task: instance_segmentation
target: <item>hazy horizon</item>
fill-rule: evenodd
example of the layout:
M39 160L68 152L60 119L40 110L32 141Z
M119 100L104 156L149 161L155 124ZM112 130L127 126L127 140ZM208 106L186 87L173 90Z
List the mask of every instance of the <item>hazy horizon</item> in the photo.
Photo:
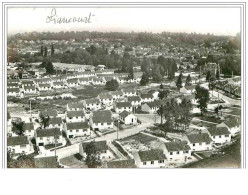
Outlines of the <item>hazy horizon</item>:
M54 24L52 20L47 24L47 17L52 15L52 8L8 8L8 35L13 35L18 33L33 32L49 32L72 31L81 31L116 32L146 32L159 33L163 32L180 33L194 33L209 34L228 36L234 36L238 33L240 33L240 9L236 8L56 8L56 15L55 19L62 17L70 18L72 17L81 18L89 17L90 13L91 15L90 19L91 23L80 23Z

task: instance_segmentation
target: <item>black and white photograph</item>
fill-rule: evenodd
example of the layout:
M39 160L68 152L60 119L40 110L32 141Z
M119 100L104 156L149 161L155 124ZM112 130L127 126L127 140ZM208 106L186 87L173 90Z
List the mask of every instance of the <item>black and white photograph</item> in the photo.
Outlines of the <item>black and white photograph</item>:
M4 159L3 167L9 169L39 168L82 169L92 168L97 169L192 169L240 169L244 167L244 132L243 121L245 112L243 103L244 87L244 58L243 54L244 42L244 6L217 4L210 5L177 4L88 4L39 4L33 3L6 4L3 13L3 57L2 61L3 97L3 125L2 134Z

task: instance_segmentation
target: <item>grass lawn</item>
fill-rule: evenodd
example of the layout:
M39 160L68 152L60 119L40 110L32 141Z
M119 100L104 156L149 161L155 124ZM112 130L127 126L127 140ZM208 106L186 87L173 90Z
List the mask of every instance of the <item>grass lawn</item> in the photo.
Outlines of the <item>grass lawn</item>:
M100 93L105 92L110 92L106 90L105 91L104 86L85 86L85 88L81 89L76 89L72 91L72 95L76 96L81 99L87 99L96 98Z
M236 142L229 146L228 146L220 151L225 152L225 154L221 155L220 154L216 155L213 155L210 157L188 165L186 165L182 168L239 168L241 167L241 163L240 144L240 140L239 138Z

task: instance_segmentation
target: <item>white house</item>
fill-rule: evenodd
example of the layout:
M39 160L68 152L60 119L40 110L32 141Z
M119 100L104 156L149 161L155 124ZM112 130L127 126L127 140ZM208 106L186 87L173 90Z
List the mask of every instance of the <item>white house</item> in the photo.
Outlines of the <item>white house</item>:
M22 88L29 86L35 86L35 84L33 80L22 80Z
M58 129L62 130L63 126L61 117L53 117L55 118L50 118L48 122L48 124L46 128L50 129L53 128L60 128Z
M131 104L132 106L137 108L137 107L141 106L141 104L142 102L140 97L138 96L130 96L127 98L130 103L131 101Z
M88 100L84 100L83 105L84 103L85 109L90 110L97 110L101 109L101 104L99 99L86 99Z
M23 126L24 135L30 138L33 137L34 137L34 130L35 132L34 128L34 124L32 123L24 123Z
M81 110L77 111L67 111L66 114L66 121L67 123L76 122L84 122L85 120L85 115L83 111Z
M113 122L112 115L111 111L107 110L104 110L100 111L93 111L93 116L90 118L89 122L92 129L97 130L98 130L113 129L114 125Z
M208 131L209 135L213 141L213 143L219 143L221 144L231 142L231 133L229 132L227 127L219 127L215 126L217 127L209 128Z
M116 113L120 113L124 111L124 110L130 113L131 111L132 113L132 107L131 102L116 102L114 106L115 111Z
M51 78L43 78L39 79L34 79L34 81L37 87L38 86L41 84L51 84L52 82Z
M124 97L124 95L122 91L112 91L111 94L113 98L113 100L117 100L125 98Z
M186 140L191 149L191 151L199 151L212 150L212 146L213 142L209 135L207 134L209 133L201 133L197 134L190 134L186 135L185 140L185 142Z
M140 95L142 103L153 102L154 100L154 98L152 94L142 94Z
M65 142L66 142L62 136L61 130L57 128L53 128L51 129L40 129L36 130L35 134L36 140L36 145L39 146L44 146L50 144L55 144L55 138L56 140L56 144L65 144Z
M60 81L61 82L53 82L53 88L56 89L62 89L66 88L66 87L65 83Z
M157 111L162 104L162 102L158 100L159 101L150 102L146 103L141 106L141 110L148 113L152 114L157 113Z
M165 166L166 161L166 157L161 149L154 149L150 150L144 151L139 151L134 154L133 157L134 155L135 164L136 164L138 168L164 168Z
M23 89L24 94L36 94L37 92L36 87L34 86L24 86Z
M169 162L178 163L182 163L187 161L187 160L191 155L191 149L189 145L188 145L186 141L179 141L175 142L168 142L160 145L160 149L162 149L168 161Z
M133 114L130 113L125 110L119 114L119 117L122 122L126 125L136 125L137 123L137 117Z
M113 104L113 98L111 94L103 93L101 95L100 93L98 97L101 103L107 105Z
M50 84L39 84L38 86L38 90L41 91L51 91L52 89L52 85Z
M107 161L113 159L114 156L111 151L110 151L106 141L98 141L94 142L94 143L96 147L97 152L99 156L100 160L105 161ZM87 145L91 142L84 142L79 145L79 154L85 159L87 156L85 152Z
M9 83L8 81L7 86L8 89L14 88L18 88L19 90L19 84L17 83Z
M135 89L122 89L122 91L124 95L124 96L128 97L129 96L137 96L137 93Z
M73 138L77 136L90 136L91 132L90 133L90 128L88 124L88 122L73 122L71 123L67 123L66 126L66 131L68 138Z
M7 147L9 151L10 149L13 153L18 154L22 153L29 154L34 152L32 145L29 141L27 136L19 136L15 137L8 137L7 140Z
M225 119L227 120L217 125L217 127L227 127L229 131L230 131L232 136L236 135L239 131L240 133L240 121L238 117L235 118L233 117L227 119Z
M78 81L80 85L89 85L89 78L79 78Z
M70 87L78 87L79 85L78 79L76 78L72 79L68 79L67 82L67 86Z
M106 80L103 78L92 78L91 83L94 85L105 85L106 84Z
M7 88L7 96L18 97L20 96L20 89L18 88Z

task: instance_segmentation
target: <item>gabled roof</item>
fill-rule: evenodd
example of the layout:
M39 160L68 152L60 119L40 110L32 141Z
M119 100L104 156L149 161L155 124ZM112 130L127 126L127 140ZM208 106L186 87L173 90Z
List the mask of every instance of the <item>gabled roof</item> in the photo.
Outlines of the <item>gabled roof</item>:
M41 114L45 117L49 116L49 117L53 116L51 117L55 117L59 114L57 114L57 110L48 110L44 111L40 111Z
M37 88L34 86L24 86L24 90L29 89L35 90Z
M38 137L48 137L60 135L62 134L60 130L57 128L53 128L49 129L40 129L36 130L37 136Z
M20 91L20 89L18 88L7 88L7 93L12 92L14 92L19 93Z
M141 100L140 96L130 96L129 98L128 96L128 101L133 102L131 101L135 101L136 103L136 101L140 102Z
M57 117L53 118L50 118L48 122L49 126L51 124L62 124L62 120L61 117Z
M29 144L28 139L26 136L19 136L15 137L8 137L7 140L7 146L23 145Z
M99 98L102 99L112 99L113 98L111 94L103 93L101 94L99 94Z
M34 84L34 81L32 80L22 80L22 84Z
M71 109L79 108L80 109L84 109L84 107L83 103L70 103L69 105L68 103L68 108Z
M24 123L23 125L23 129L24 131L27 130L34 130L34 124L32 123Z
M165 143L165 146L169 152L178 151L185 151L190 150L190 148L186 141L180 141L176 142L169 142Z
M137 168L136 164L135 166L135 161L132 159L128 160L117 160L109 162L107 162L107 167L110 168Z
M79 82L85 81L88 82L89 80L89 78L79 78L79 80L78 78Z
M94 143L96 147L97 152L98 151L101 151L106 150L104 151L108 150L108 146L106 141L98 141L94 142ZM85 142L83 143L82 144L82 145L84 152L87 146L90 142Z
M163 102L159 100L155 101L146 103L150 108L155 108L160 106L163 105Z
M68 83L78 83L78 79L76 78L72 79L68 79L67 82Z
M92 119L94 123L98 123L109 122L113 122L112 118L112 114L111 111L107 110L104 110L100 111L93 111L93 115Z
M39 87L51 87L51 84L39 84Z
M227 118L229 119L223 122L230 128L235 127L236 127L240 125L240 123L238 119L239 118L235 118L234 117L230 118Z
M18 78L16 79L8 79L8 83L16 83L20 82L20 79Z
M66 85L62 82L53 82L53 85L57 86L61 86Z
M123 89L123 92L126 93L136 93L136 90L134 89Z
M212 140L207 133L201 133L199 134L188 134L187 137L191 143L198 143L207 142L211 142Z
M72 123L67 123L67 130L82 129L89 128L89 126L87 122L74 122Z
M116 106L117 108L128 107L132 107L131 102L116 102Z
M85 116L83 111L67 111L66 113L67 117L80 117L78 116L84 117Z
M161 149L152 149L154 150L140 151L138 153L139 156L141 161L143 162L148 161L161 160L165 160L166 158L166 157Z
M46 82L50 82L51 80L51 78L43 78L39 79L35 79L33 80L37 83Z
M114 96L115 95L121 95L119 96L123 95L123 92L122 91L113 91L110 93Z
M119 114L121 118L125 118L130 114L125 110Z
M211 135L212 136L224 135L228 135L231 133L229 132L227 127L212 127L214 128L209 128L208 131Z
M145 98L149 99L153 99L154 98L152 94L142 94L140 95L141 99L147 99Z
M17 83L7 83L7 86L14 86L18 87L20 85Z
M95 98L93 99L86 99L85 102L87 104L99 104L100 102L100 100Z

